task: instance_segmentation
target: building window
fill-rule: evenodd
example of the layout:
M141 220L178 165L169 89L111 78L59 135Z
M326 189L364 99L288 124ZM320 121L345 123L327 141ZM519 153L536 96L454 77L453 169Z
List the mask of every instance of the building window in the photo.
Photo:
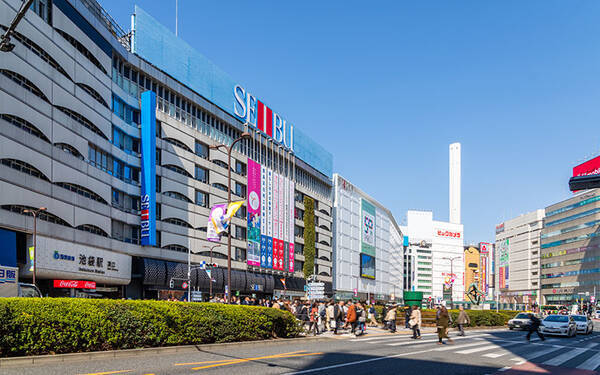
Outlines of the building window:
M182 142L176 139L172 138L163 138L163 140L177 147L184 149L185 151L192 152L190 148Z
M69 117L85 127L108 141L108 138L92 123L88 119L81 115L67 108L59 106L54 106L59 110L65 114Z
M50 102L40 89L29 80L21 75L15 72L8 70L4 69L0 69L0 73L8 78L25 89L48 103Z
M30 8L34 13L41 17L44 21L50 25L52 24L52 9L51 0L34 0Z
M236 160L235 163L235 172L240 175L245 176L246 176L246 164Z
M216 165L221 167L227 169L227 166L228 167L226 162L216 159L216 160L211 161Z
M303 220L304 216L304 211L298 208L295 208L295 210L294 217L299 220Z
M246 198L246 186L239 183L240 182L235 182L234 190L234 194L240 197L245 198Z
M113 125L113 144L122 150L129 154L132 154L138 156L140 152L140 140L131 136L127 134L117 127Z
M70 183L62 182L56 182L55 185L71 191L86 198L88 198L104 204L108 204L102 197L90 190L82 186Z
M241 219L246 219L247 217L247 210L245 205L242 205L235 214L234 216Z
M94 234L105 237L108 237L108 235L105 231L98 227L94 225L89 224L85 224L83 225L77 226L76 229Z
M135 109L130 106L117 96L113 94L112 98L113 104L113 113L114 113L125 122L130 125L137 127L140 122L140 118L139 111Z
M188 228L193 228L191 225L183 220L176 218L165 218L167 219L162 219L161 221L175 225L176 225Z
M50 182L49 178L44 175L43 173L33 166L29 164L19 160L13 159L1 159L0 162L3 165L32 176L41 179L45 181Z
M189 203L192 203L186 196L180 193L172 191L168 191L161 193L165 196L166 196L182 201Z
M106 70L100 63L96 58L93 53L92 53L78 41L76 39L65 32L59 29L55 28L56 31L76 49L94 65L105 74L107 74Z
M199 166L200 165L196 165L195 168L195 179L204 183L208 183L208 173L207 169L204 168Z
M236 225L235 228L235 238L241 240L246 240L246 228L239 226Z
M228 190L227 186L224 185L219 183L213 183L212 185L213 187L223 191L227 192Z
M169 165L164 165L163 168L165 168L182 175L190 178L192 177L187 171L180 167L175 165L167 164Z
M235 250L235 260L241 262L245 262L246 260L246 250L241 248L236 247Z
M120 210L134 214L138 214L140 209L140 198L137 196L130 195L123 192L119 190L112 188L112 206Z
M81 83L76 83L77 87L78 86L91 96L94 99L99 103L104 106L104 107L109 108L108 104L98 92L91 87L85 84Z
M200 157L206 159L208 159L208 146L198 141L196 141L195 144L195 154Z
M161 247L164 249L185 253L189 252L188 248L185 247L180 245L175 244L172 244Z
M53 214L46 211L42 211L37 214L37 218L41 220L49 222L68 227L72 227L66 221ZM25 214L24 210L36 210L37 208L32 207L28 206L16 205L4 205L0 208L19 214L30 216L34 216L29 212Z
M85 160L82 154L76 149L72 146L68 144L64 143L55 143L54 146L71 155L81 160Z
M294 232L295 236L302 238L304 238L304 228L303 228L299 226L295 225L294 228Z
M196 189L195 196L195 203L200 206L204 207L208 207L208 194L204 192L197 190Z
M22 118L13 115L7 114L0 114L0 118L10 123L20 129L34 136L39 138L48 143L50 143L49 139L34 125Z
M156 180L155 182L156 188L156 192L159 193L161 192L161 178L160 176L156 176Z

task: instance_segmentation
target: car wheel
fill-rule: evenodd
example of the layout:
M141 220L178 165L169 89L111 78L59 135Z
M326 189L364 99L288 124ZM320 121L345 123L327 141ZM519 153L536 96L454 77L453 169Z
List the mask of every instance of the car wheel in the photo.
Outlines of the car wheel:
M509 327L509 330L513 330L513 327Z

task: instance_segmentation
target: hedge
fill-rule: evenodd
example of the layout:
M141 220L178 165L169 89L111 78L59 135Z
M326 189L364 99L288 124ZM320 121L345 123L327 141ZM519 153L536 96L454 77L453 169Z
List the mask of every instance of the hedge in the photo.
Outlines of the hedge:
M315 232L314 205L314 200L308 196L304 196L303 203L305 207L304 216L304 244L303 253L305 260L303 267L304 278L307 279L314 274L315 258L316 251L315 246L316 236Z
M60 298L0 298L0 356L36 355L138 348L258 340L277 337L284 338L297 336L301 332L301 328L291 313L266 307L242 306L206 303L194 303L154 301L99 300Z
M502 326L507 324L508 320L513 318L519 311L504 310L500 310L497 312L494 310L466 310L471 322L470 326L474 327L477 326ZM425 324L430 323L427 321L434 318L436 309L421 309ZM383 320L382 312L383 308L382 305L375 305L377 320L380 324ZM402 322L404 325L404 310L402 306L402 310L398 309L397 314L397 322ZM458 310L449 310L453 321L453 326L456 326L456 322L458 315Z

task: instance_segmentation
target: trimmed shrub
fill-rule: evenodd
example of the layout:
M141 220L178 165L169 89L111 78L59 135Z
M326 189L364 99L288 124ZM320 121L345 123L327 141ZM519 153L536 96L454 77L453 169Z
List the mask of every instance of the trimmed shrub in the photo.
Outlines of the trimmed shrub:
M182 345L258 340L277 337L284 338L295 337L302 331L292 313L265 307L228 305L208 303L191 303L156 301L93 300L62 298L0 298L0 356L35 355L53 353L65 353Z
M314 200L308 196L304 196L303 203L305 207L304 218L304 248L303 252L305 259L303 267L304 278L307 279L314 274L315 256L316 251L315 247L316 233L315 235Z

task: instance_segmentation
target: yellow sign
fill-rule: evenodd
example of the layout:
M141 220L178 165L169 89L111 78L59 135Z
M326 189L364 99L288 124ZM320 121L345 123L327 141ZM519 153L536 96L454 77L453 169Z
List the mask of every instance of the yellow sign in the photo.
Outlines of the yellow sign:
M29 255L30 267L29 271L32 272L34 271L34 265L35 249L32 245L28 250L29 250Z

